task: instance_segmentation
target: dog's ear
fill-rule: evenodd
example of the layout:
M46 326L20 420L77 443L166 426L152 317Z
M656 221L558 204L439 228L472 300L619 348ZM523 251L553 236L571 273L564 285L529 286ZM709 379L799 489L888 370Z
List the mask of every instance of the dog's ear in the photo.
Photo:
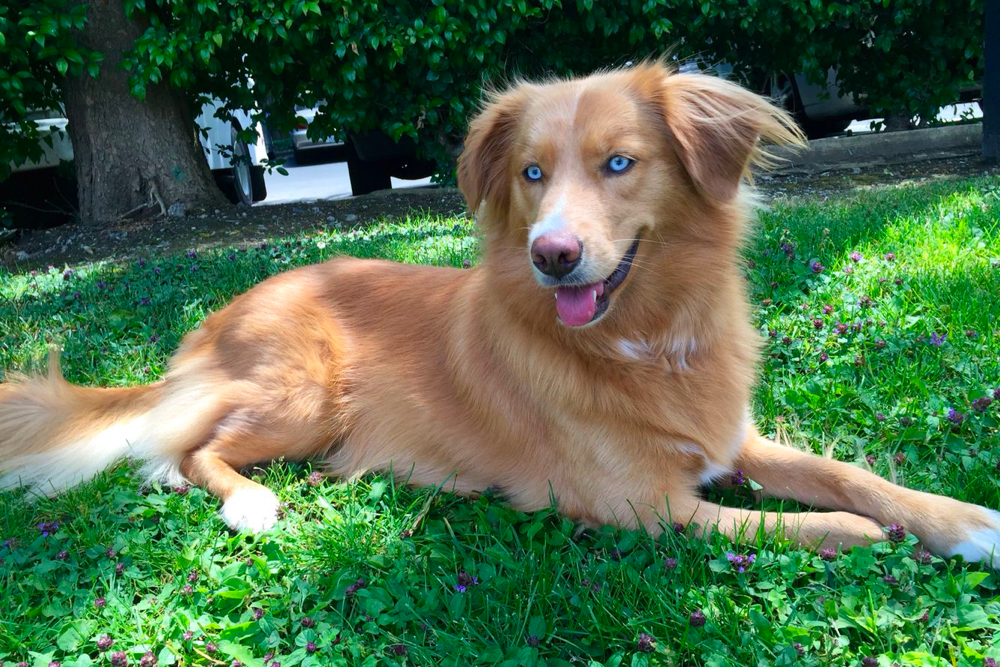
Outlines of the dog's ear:
M750 176L751 166L773 166L775 158L767 152L762 144L805 146L804 136L790 115L762 97L735 84L713 76L698 74L667 74L662 80L661 102L666 122L675 139L681 161L696 186L711 199L724 202L734 198L743 179Z
M486 106L470 123L463 150L458 160L457 174L459 187L465 197L469 210L475 212L484 200L499 208L505 207L509 198L510 158L517 135L518 124L527 105L530 85L520 84L504 93L488 95Z

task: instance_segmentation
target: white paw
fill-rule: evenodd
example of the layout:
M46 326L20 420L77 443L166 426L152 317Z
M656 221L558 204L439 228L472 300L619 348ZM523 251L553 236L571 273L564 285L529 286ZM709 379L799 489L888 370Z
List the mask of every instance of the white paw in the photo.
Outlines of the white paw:
M979 508L986 516L983 526L969 531L967 539L953 546L946 555L951 556L961 555L968 562L982 562L1000 571L1000 512L995 511L984 508Z
M270 490L263 488L247 488L238 490L229 497L223 505L220 512L222 518L231 529L238 531L246 531L252 533L258 533L268 530L276 523L278 516L279 502L276 496Z

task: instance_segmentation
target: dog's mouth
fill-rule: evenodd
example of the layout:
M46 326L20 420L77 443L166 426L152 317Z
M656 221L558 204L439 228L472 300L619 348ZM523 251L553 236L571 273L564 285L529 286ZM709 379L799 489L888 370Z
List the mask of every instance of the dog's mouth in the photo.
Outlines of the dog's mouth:
M584 285L559 286L555 292L556 308L559 319L567 326L576 327L587 325L600 319L608 309L611 293L624 282L629 274L638 249L639 240L637 237L614 271L602 281Z

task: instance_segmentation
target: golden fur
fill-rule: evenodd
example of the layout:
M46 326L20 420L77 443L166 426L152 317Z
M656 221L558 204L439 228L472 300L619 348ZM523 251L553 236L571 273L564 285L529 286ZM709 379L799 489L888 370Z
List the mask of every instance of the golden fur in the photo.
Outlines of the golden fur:
M244 465L277 458L323 458L338 476L385 468L417 485L449 484L470 494L497 484L518 509L537 510L556 498L561 512L582 522L662 529L665 521L693 522L734 536L763 527L811 546L848 547L882 539L881 525L902 523L938 554L990 560L1000 535L1000 516L981 507L903 489L855 467L776 445L758 436L747 415L760 345L749 316L738 260L749 206L740 189L752 165L767 161L761 143L801 144L801 135L788 115L739 86L707 76L671 73L658 63L545 84L520 83L492 99L472 124L458 170L460 186L485 235L482 265L467 271L342 258L274 276L233 301L186 337L163 382L144 388L105 390L71 386L57 374L0 385L0 487L24 483L42 492L59 491L126 455L147 461L151 477L184 477L221 497L225 521L235 528L266 529L276 520L274 494L236 472ZM575 278L596 284L616 270L636 238L639 247L627 278L611 295L604 316L584 326L566 327L555 314L555 287L536 271L528 254L532 236L554 228L579 238L585 250ZM720 507L698 498L699 484L738 468L764 486L764 493L837 511L778 515ZM610 175L605 164L616 154L635 160L626 172ZM521 172L536 164L545 177L531 182Z

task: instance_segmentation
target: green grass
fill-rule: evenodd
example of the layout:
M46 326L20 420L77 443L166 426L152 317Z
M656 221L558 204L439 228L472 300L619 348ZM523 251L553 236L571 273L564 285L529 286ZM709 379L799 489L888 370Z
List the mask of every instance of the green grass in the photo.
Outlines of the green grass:
M860 665L982 665L987 657L1000 659L1000 581L980 565L913 559L913 543L856 550L832 561L767 539L742 549L757 559L744 573L735 572L725 555L734 548L719 537L704 541L670 531L659 539L609 528L583 532L553 511L524 515L489 495L471 501L429 489L409 490L377 475L353 483L311 477L308 465L277 464L257 471L287 506L280 530L256 540L230 534L216 516L218 502L199 490L140 489L124 466L67 495L29 505L15 493L0 498L0 598L0 660L40 665L138 664L231 665L455 665ZM978 413L971 404L1000 385L1000 189L993 179L878 190L827 202L778 205L765 214L745 253L756 320L769 343L754 406L762 429L798 446L864 465L904 484L998 508L997 403ZM50 336L64 343L65 374L75 382L116 385L149 382L160 376L176 343L211 311L270 274L342 253L458 266L477 259L477 244L468 220L417 217L354 231L321 230L239 251L147 258L127 265L87 264L36 275L0 273L0 368L36 367ZM729 503L748 503L746 490L714 495ZM53 535L38 529L41 522L59 522ZM106 634L115 644L103 652L96 642ZM696 610L708 619L702 627L689 621Z

